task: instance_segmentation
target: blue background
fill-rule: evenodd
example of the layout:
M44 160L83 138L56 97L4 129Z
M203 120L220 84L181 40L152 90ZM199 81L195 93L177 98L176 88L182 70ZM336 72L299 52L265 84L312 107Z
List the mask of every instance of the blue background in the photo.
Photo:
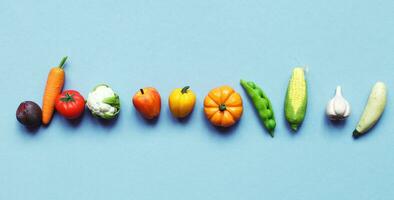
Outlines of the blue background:
M0 39L2 103L0 145L0 199L251 199L386 199L394 195L394 144L392 95L381 121L371 133L358 140L353 140L351 134L363 109L372 86L378 80L385 81L391 93L394 82L394 1L356 1L344 0L322 1L263 1L259 0L243 1L224 0L202 1L198 0L82 1L21 1L3 0L0 4ZM15 120L15 110L21 101L32 100L40 104L48 72L51 66L55 66L63 55L68 55L65 89L75 89L86 95L98 83L108 83L121 96L122 110L118 120L102 124L87 112L79 123L72 123L56 115L48 128L42 128L35 133L29 133ZM225 84L232 85L244 98L244 114L238 125L225 132L218 131L205 120L202 110L203 99L210 89ZM292 68L298 65L307 65L310 101L305 122L297 135L290 132L284 120L283 105L287 84ZM278 124L274 140L265 132L239 83L240 78L253 80L261 86L272 100L276 113ZM148 123L137 114L131 104L131 98L135 91L144 86L154 86L160 91L163 100L161 116L156 123ZM191 118L181 123L172 118L167 105L167 98L172 88L190 85L197 95L197 104ZM338 84L342 85L345 96L352 105L353 113L344 124L334 125L327 121L323 111Z

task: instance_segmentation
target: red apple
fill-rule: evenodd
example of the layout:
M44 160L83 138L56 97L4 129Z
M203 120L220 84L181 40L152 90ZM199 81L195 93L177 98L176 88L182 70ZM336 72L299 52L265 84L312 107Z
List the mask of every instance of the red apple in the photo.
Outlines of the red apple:
M155 88L151 87L146 87L148 88L141 89L135 94L132 100L134 106L137 110L144 118L148 119L152 119L158 116L159 116L161 108L161 98L159 93Z

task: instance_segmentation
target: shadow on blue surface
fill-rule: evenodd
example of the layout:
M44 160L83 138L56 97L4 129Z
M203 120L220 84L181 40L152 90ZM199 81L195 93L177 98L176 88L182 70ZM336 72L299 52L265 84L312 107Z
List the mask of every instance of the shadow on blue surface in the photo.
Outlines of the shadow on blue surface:
M138 111L134 109L134 114L136 115L135 117L139 122L151 125L154 125L158 124L158 123L160 119L160 115L157 117L153 119L146 119L143 117L142 116Z
M38 133L41 128L41 126L35 128L31 128L25 127L18 122L14 123L17 125L20 130L20 132L26 135L34 136L38 134Z
M68 125L70 127L74 128L78 128L83 120L83 119L85 116L86 115L90 115L88 114L90 113L86 114L86 110L85 110L80 117L79 117L75 119L67 119L63 117L60 116L62 123Z
M380 126L382 126L381 120L382 122L383 118L385 118L387 111L387 105L386 107L386 111L383 112L383 113L374 126L366 133L362 135L357 137L353 137L355 141L356 140L360 140L364 138L368 138L370 136L368 135L373 135L374 133L372 132L376 132L375 129L376 129Z
M354 141L366 140L368 138L372 136L370 135L374 135L373 131L374 132L371 128L371 130L364 134L359 136L353 136L353 132L349 133L350 134L349 137L352 137Z
M288 135L295 136L301 133L298 133L302 131L299 129L302 129L303 123L300 124L297 131L292 130L291 126L290 125L286 119L285 115L283 112L283 116L282 120L284 124L284 125L290 134Z
M93 124L97 124L101 125L101 127L108 129L110 129L116 125L118 121L118 119L122 113L121 111L115 118L109 120L96 117L89 113L87 117L91 122ZM91 112L87 110L86 110L85 112ZM79 125L78 123L77 127ZM82 122L82 117L81 120Z
M382 116L370 130L363 134L358 136L353 136L353 133L351 133L353 138L355 141L367 139L367 138L372 137L369 135L374 135L374 132L376 132L375 129L377 129L380 125L379 121L381 121L381 120L383 116Z
M187 116L183 118L178 118L174 117L170 110L168 109L166 109L166 115L172 120L170 121L174 123L175 124L186 125L190 120L193 116L192 116L194 112L193 110L188 116Z
M327 116L326 118L325 112L323 118L325 122L325 125L331 128L344 129L347 123L347 120L334 121L329 119L328 118Z

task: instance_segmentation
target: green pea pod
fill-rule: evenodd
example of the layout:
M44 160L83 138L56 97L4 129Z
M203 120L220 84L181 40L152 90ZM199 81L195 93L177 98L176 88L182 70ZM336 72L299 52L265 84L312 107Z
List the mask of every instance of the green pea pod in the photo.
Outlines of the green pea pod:
M272 137L274 137L274 132L276 125L276 123L273 109L272 105L270 101L261 88L257 86L254 82L241 80L240 82L242 86L252 101L256 110L257 110L260 119L271 136Z

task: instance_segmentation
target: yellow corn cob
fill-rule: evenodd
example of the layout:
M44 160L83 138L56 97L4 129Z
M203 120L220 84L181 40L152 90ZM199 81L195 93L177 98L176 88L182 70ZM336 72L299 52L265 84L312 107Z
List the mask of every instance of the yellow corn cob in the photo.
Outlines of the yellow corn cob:
M292 130L296 131L300 125L303 121L305 116L307 104L307 89L304 70L303 68L295 68L293 71L292 76L289 82L285 103L285 114L286 118L289 123Z

